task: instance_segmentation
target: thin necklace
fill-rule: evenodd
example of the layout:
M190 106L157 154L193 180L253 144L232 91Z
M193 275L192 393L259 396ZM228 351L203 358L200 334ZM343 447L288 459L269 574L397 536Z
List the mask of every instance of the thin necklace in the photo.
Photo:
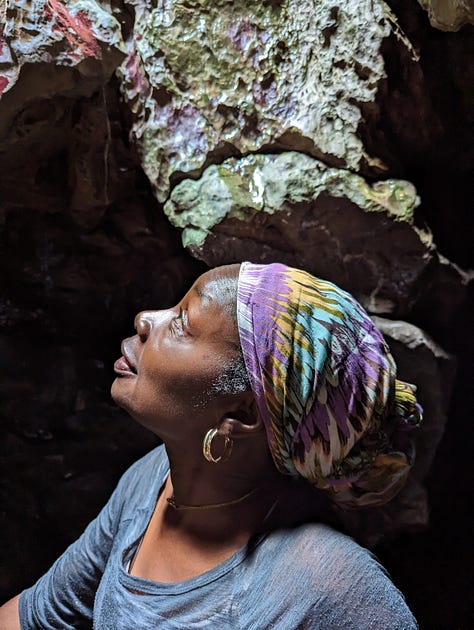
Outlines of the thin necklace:
M218 503L202 505L194 505L178 504L175 500L174 495L166 500L170 506L171 506L176 510L195 510L212 509L234 505L244 501L245 500L255 493L256 493L259 487L253 489L249 492L242 496L236 499L229 501Z

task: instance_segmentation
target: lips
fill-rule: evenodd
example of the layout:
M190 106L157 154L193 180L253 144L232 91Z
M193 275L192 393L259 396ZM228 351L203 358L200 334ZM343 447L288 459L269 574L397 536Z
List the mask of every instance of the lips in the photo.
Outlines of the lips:
M126 358L122 356L115 362L114 367L114 372L119 373L136 374L136 373L132 367L128 362Z
M128 357L125 349L123 343L121 348L123 355L115 362L114 367L114 371L119 374L129 374L136 375L137 372L134 366Z

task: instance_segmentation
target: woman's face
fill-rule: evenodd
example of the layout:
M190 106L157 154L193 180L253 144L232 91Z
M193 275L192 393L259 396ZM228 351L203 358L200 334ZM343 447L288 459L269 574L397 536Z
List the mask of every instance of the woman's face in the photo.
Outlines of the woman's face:
M215 269L200 276L185 296L174 308L160 311L143 311L135 317L136 335L124 340L121 347L123 356L117 360L114 367L117 377L112 386L112 396L117 404L125 409L135 419L165 440L170 437L177 438L187 426L195 425L201 416L212 427L213 413L218 414L217 396L208 394L214 382L237 355L240 347L235 313L236 287L239 264Z

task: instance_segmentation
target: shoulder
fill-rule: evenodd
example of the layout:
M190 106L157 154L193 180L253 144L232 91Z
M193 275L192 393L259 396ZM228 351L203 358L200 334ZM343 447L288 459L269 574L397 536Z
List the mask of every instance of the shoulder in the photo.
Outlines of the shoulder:
M272 562L291 569L301 575L331 578L341 578L341 567L344 567L343 576L351 573L355 570L360 572L361 568L370 567L376 571L380 570L386 578L384 571L369 551L361 547L351 538L326 525L317 523L310 523L298 527L275 530L267 536L261 546L261 552L266 558L269 551L275 552L272 556Z
M306 523L306 524L294 527L284 528L279 528L269 533L265 539L265 544L279 546L282 550L287 549L289 553L302 552L304 557L299 557L300 561L305 562L306 554L310 553L313 557L326 556L330 553L332 555L360 554L365 555L371 555L369 551L363 548L351 538L329 526L321 523Z
M269 535L262 548L262 553L267 557L266 547L274 551L272 560L274 572L284 572L290 576L298 576L299 584L303 580L309 585L317 583L319 589L327 595L344 592L350 588L351 593L364 591L368 585L393 585L384 569L371 552L361 546L351 538L324 524L310 523L295 528L278 530Z
M280 529L268 534L256 551L255 565L259 567L252 580L260 601L270 596L275 606L287 607L307 621L318 618L324 628L379 628L383 627L413 629L417 627L403 597L393 584L385 571L373 555L349 537L325 525L313 523L290 529ZM266 587L257 586L256 581L265 576ZM262 593L266 588L269 593Z

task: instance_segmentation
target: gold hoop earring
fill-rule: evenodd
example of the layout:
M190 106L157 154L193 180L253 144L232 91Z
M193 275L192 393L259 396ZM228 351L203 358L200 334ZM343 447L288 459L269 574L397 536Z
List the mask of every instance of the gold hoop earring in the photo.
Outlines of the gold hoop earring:
M211 448L212 442L218 433L218 429L214 428L208 431L205 436L203 442L203 446L202 450L204 458L211 463L215 463L224 462L228 460L231 454L233 446L233 440L228 437L224 437L224 451L221 456L216 458L212 455Z

